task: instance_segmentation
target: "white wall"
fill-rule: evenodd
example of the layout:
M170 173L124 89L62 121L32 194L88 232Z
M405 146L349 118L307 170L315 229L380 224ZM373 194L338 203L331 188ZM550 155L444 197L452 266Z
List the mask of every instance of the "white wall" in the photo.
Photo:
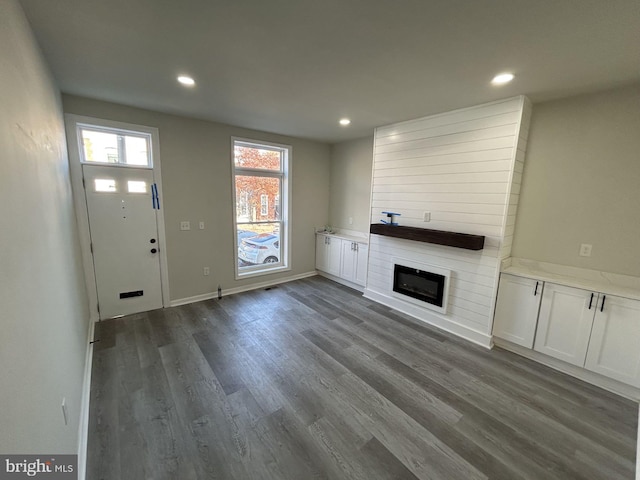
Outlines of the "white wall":
M373 157L373 137L361 138L332 145L331 156L330 216L330 225L334 228L359 232L368 235L369 230L371 182ZM351 217L353 223L348 223Z
M215 292L219 283L224 290L315 271L315 241L314 228L324 226L329 218L330 145L322 143L239 128L227 125L172 115L74 96L63 95L64 112L159 128L163 188L164 194L163 204L166 230L169 279L171 299L177 300ZM231 162L231 136L292 145L292 252L291 271L235 281L234 265L238 256L233 247L234 235L232 217ZM207 226L205 230L179 231L179 223L184 220L190 221L192 226L203 220ZM203 276L203 266L210 266L211 276Z
M637 251L640 234L640 84L627 87L538 104L534 106L527 152L527 165L524 171L521 199L515 231L512 255L534 260L635 276L640 276L640 255ZM592 256L587 258L578 255L581 242L593 245Z
M0 431L0 451L4 454L77 454L81 394L88 330L88 309L82 274L71 194L66 147L59 94L44 62L20 7L15 0L3 0L0 4L0 93L0 217L2 221L0 232ZM62 397L67 399L70 423L65 427L61 407Z
M380 212L389 210L403 214L399 219L401 225L481 235L486 237L484 250L474 251L373 235L370 240L369 268L366 295L477 342L488 346L501 257L508 255L516 208L526 137L530 104L523 96L415 120L377 129L375 136L371 222L376 224L383 216ZM452 270L447 314L433 313L426 309L417 308L391 297L393 256ZM431 212L431 222L423 222L423 212Z

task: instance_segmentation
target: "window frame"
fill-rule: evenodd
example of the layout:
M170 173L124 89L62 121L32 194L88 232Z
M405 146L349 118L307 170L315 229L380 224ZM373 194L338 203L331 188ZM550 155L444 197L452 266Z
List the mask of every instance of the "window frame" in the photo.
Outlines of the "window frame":
M76 133L79 144L79 160L81 164L113 166L128 168L154 169L154 164L153 145L154 141L153 134L148 132L130 130L123 128L117 128L100 125L96 125L92 123L82 123L78 122L76 125ZM100 133L115 134L117 137L118 162L105 162L89 161L86 159L82 133L83 130L92 131ZM129 164L121 162L120 159L126 161L126 142L125 137L143 138L146 142L147 146L147 159L148 163L144 165Z
M292 146L273 142L239 137L231 137L232 201L234 260L235 280L291 270L291 194L291 172ZM238 210L236 190L236 176L253 176L280 179L280 191L279 195L280 215L279 220L243 222L238 221ZM244 225L252 225L256 224L279 224L280 234L280 261L276 263L239 267L238 260L238 247L237 230ZM237 166L235 162L235 150L236 146L278 151L281 155L281 164L279 170L272 170Z

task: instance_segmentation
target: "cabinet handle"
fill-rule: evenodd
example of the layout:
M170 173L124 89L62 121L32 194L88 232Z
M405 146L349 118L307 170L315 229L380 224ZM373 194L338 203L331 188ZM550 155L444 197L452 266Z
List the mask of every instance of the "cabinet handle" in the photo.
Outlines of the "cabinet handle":
M592 303L594 295L594 293L591 293L591 296L589 305L588 309L590 310L592 307Z
M538 287L539 285L539 283L537 280L534 292L534 296L538 295L537 294Z
M359 251L359 247L357 243L354 243L354 249L357 253Z
M606 295L603 295L603 298L600 310L602 313L604 308L606 297Z

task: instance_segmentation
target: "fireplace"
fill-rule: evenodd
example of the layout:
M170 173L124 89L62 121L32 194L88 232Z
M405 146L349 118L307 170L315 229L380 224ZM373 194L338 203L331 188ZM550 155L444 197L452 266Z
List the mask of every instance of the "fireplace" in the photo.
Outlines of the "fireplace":
M393 285L392 290L394 296L418 305L438 311L442 313L446 313L448 287L450 272L433 266L415 263L397 259L394 259Z

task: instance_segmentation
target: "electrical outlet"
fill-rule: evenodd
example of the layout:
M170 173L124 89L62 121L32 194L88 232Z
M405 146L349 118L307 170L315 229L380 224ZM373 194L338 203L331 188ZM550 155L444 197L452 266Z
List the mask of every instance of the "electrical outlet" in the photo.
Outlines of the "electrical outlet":
M200 221L199 224L199 228L200 230L204 230L205 228L205 223L204 221Z
M65 425L68 425L68 412L66 402L66 397L63 397L61 405L64 421Z
M203 270L203 275L205 276L209 276L210 274L210 267L204 267Z
M180 230L182 231L186 231L190 230L190 222L188 221L181 221L180 224Z
M583 257L590 257L591 255L592 249L592 245L590 244L581 244L580 248L579 255Z
M431 212L424 212L423 215L423 221L426 222L430 222L431 218Z

